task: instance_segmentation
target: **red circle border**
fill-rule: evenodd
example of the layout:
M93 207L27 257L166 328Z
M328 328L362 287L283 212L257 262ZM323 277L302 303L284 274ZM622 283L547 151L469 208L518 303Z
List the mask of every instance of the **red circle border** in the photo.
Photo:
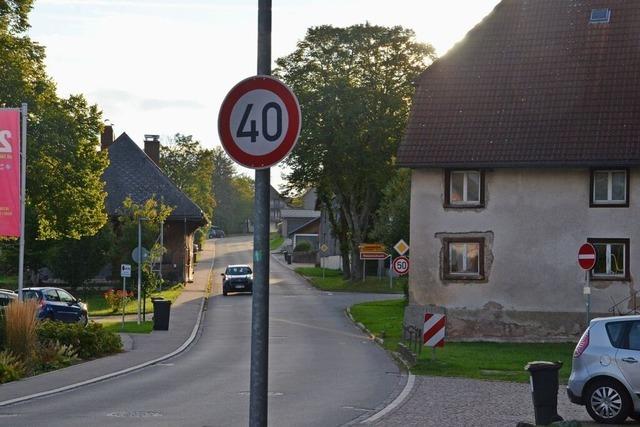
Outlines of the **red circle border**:
M409 258L408 258L405 256L399 256L393 260L392 267L394 271L395 272L400 275L404 275L408 273L409 271L409 269L403 272L396 270L395 265L396 261L401 260L406 260L408 267L410 264Z
M253 169L266 169L276 164L286 157L294 148L301 129L301 111L297 98L291 89L280 81L270 76L251 76L241 81L232 88L225 98L221 106L218 117L218 133L223 148L232 159L243 166ZM259 156L251 155L240 149L232 137L230 126L230 118L233 107L244 94L257 89L261 89L271 91L283 101L289 117L288 127L284 138L278 148L267 154Z

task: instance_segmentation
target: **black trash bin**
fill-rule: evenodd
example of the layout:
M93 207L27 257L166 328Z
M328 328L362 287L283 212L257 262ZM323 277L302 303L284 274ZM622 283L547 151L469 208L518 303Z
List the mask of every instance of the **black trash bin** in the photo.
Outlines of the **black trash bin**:
M170 313L171 301L160 298L154 298L153 301L154 312L153 321L153 330L169 330L169 325Z
M557 412L558 380L558 372L562 366L562 362L537 361L528 363L525 368L530 374L530 381L532 392L536 425L548 425L557 421L563 421L563 418L559 416Z
M292 256L289 252L285 252L285 259L287 263L287 264L291 264L292 263L291 256Z

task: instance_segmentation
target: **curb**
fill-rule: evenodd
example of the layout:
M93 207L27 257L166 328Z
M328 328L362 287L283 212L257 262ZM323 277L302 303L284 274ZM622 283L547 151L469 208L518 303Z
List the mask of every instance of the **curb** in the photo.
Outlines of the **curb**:
M152 360L118 371L107 374L94 378L54 389L16 398L0 402L0 407L3 407L31 400L38 398L45 397L82 387L136 371L171 358L183 352L195 339L201 326L204 309L207 299L206 294L202 297L199 311L196 322L189 337L179 348L169 353ZM210 278L213 270L214 263L212 259L209 275Z
M361 424L369 424L377 421L397 408L405 401L413 389L415 382L415 376L410 371L409 364L396 352L389 352L393 358L400 361L404 365L407 370L407 382L404 388L393 401L369 417L357 423ZM369 329L360 322L356 322L352 315L349 306L345 310L347 317L360 329L382 347L384 343L384 340L373 335Z

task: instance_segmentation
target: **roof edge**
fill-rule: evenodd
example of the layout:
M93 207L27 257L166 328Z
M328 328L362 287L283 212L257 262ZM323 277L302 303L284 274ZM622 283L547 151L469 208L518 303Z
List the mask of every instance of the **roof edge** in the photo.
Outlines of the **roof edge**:
M452 168L541 168L584 167L590 168L601 167L633 167L640 166L640 159L616 161L601 160L597 161L525 161L519 162L515 161L505 162L443 162L436 163L426 162L415 163L399 162L395 166L413 169L429 169Z

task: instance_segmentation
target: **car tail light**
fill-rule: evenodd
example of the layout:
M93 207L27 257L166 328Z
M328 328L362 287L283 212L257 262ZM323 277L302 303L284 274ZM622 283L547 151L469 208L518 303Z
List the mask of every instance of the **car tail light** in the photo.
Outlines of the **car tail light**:
M583 334L574 351L574 353L573 357L576 358L580 357L584 351L585 351L589 344L589 330L587 329Z

